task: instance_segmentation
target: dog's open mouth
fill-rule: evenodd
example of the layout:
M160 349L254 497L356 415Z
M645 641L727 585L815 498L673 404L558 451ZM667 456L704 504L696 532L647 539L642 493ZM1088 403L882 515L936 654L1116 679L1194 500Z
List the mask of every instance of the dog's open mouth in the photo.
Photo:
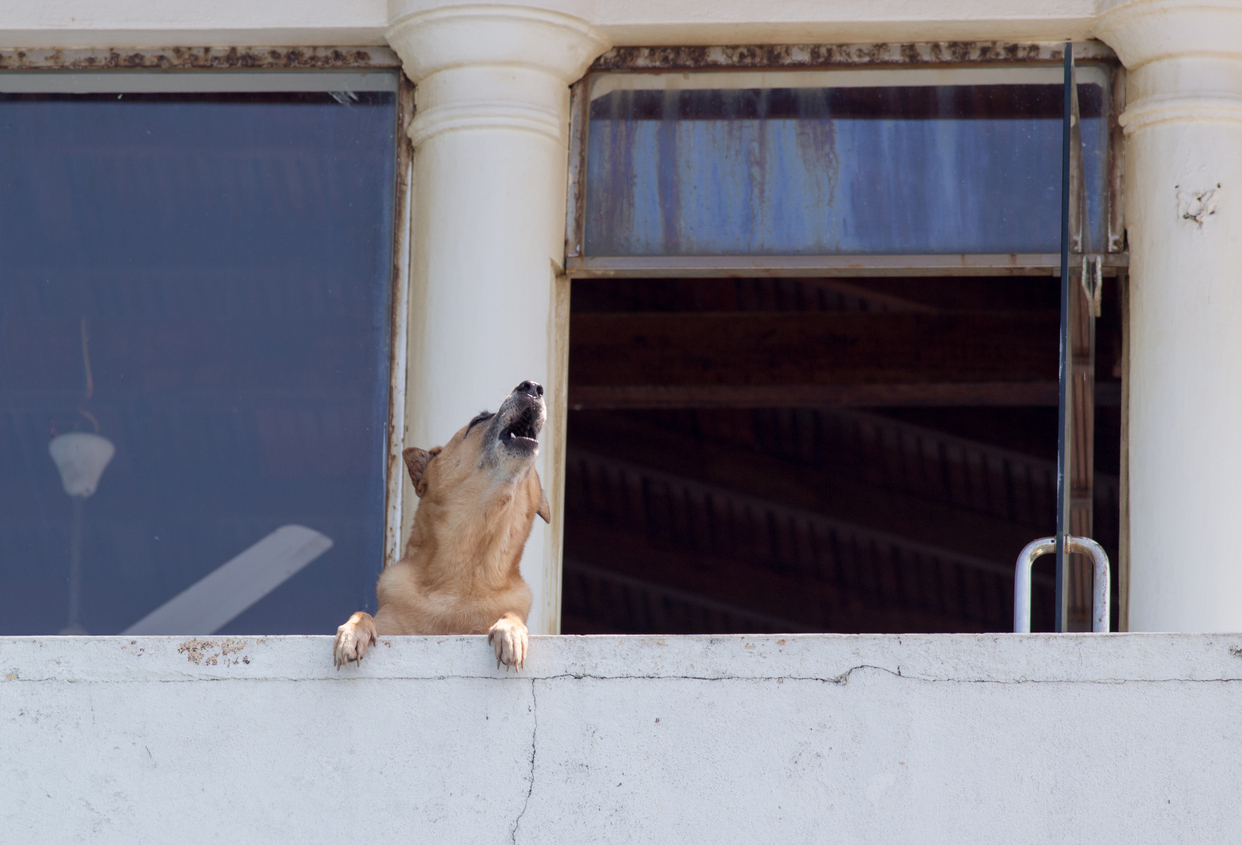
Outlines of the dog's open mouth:
M530 448L536 446L540 425L539 414L536 406L532 404L526 407L506 426L502 430L499 436L500 441L505 444Z

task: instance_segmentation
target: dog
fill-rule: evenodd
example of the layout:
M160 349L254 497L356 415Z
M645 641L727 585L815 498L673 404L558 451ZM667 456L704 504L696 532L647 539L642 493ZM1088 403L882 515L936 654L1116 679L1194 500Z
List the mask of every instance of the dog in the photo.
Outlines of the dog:
M533 599L520 574L519 563L536 515L550 523L550 509L534 465L539 449L538 436L547 418L541 384L525 380L511 392L494 415L486 411L474 417L443 446L430 449L408 448L402 453L420 502L403 558L383 571L377 583L378 609L374 617L360 610L338 629L334 645L334 663L338 669L352 660L359 663L378 635L428 635L487 634L499 665L517 670L525 664L529 637L525 622Z

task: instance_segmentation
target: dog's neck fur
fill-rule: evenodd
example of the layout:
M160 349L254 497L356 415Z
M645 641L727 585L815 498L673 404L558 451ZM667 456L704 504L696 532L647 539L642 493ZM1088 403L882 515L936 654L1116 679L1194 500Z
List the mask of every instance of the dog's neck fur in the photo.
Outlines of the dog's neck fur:
M429 592L450 592L464 598L477 593L494 591L520 579L520 559L540 502L541 492L533 467L514 481L491 479L491 485L474 489L456 489L443 496L429 494L420 500L404 558L415 568L421 585ZM481 512L486 516L483 520L462 520L460 515Z

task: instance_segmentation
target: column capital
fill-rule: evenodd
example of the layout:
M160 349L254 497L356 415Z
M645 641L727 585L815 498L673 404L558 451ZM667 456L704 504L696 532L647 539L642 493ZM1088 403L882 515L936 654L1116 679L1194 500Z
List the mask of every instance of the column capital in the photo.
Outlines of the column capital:
M432 74L450 68L477 65L503 65L534 69L555 76L567 85L580 77L593 60L608 49L609 45L585 19L564 12L528 6L495 3L485 4L450 5L419 0L389 0L390 24L386 34L387 40L401 58L405 72L416 84Z
M1129 72L1128 105L1120 121L1127 134L1161 123L1173 121L1213 121L1242 122L1242 3L1237 0L1136 0L1118 3L1099 17L1093 33L1114 49Z
M565 91L609 45L584 19L564 12L519 5L497 4L446 5L429 0L389 0L390 24L386 39L402 59L404 72L418 85L418 111L409 133L416 146L441 133L466 129L510 129L533 132L561 144L565 135Z

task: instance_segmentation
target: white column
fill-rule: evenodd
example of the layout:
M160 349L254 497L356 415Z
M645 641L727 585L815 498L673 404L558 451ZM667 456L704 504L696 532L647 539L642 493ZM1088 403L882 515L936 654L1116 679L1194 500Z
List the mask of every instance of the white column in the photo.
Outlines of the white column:
M557 343L557 310L567 305L567 282L559 278L564 251L570 85L606 47L583 20L563 14L518 6L480 5L421 10L416 0L391 0L388 39L416 87L417 113L410 130L414 156L409 365L406 444L426 448L443 443L477 411L495 408L519 382L528 379L545 384L550 416L537 466L554 508L551 527L537 519L521 567L535 598L528 625L532 633L559 632L560 486L563 461L553 460L564 440L564 343ZM416 501L407 482L406 502Z
M1137 631L1242 631L1242 317L1242 2L1143 1L1121 4L1101 17L1096 33L1115 50L1128 70L1128 105L1121 120L1126 136L1126 208L1131 268L1129 458L1130 464L1130 628Z

